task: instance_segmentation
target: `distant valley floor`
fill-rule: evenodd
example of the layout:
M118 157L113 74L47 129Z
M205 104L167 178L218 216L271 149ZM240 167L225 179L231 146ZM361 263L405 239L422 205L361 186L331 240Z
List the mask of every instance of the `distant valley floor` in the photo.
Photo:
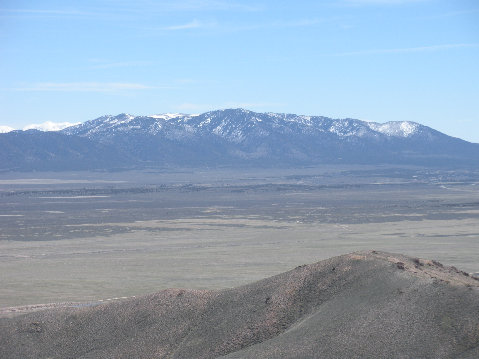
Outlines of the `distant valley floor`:
M112 173L32 174L5 174L0 177L0 274L0 307L57 302L83 302L145 294L168 288L217 289L245 284L298 266L356 250L376 249L434 259L469 272L479 272L479 175L474 172L434 171L417 168L333 167L320 169L308 168L298 170L239 172L228 171L151 173Z

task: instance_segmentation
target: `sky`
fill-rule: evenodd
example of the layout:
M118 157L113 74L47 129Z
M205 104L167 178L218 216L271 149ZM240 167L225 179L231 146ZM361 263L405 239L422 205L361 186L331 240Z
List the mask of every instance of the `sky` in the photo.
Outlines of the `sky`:
M415 121L456 137L479 143L479 0L337 0L313 1L139 0L53 1L0 0L0 125L20 129L48 121L53 129L59 123L83 122L108 114L150 115L169 112L198 113L225 108L244 108L259 112L275 112L357 119L379 122L396 121Z

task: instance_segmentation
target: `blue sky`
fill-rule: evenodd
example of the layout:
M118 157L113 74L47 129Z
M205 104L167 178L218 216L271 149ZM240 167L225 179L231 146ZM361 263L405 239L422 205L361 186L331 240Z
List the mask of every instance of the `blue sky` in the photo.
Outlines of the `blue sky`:
M28 124L44 122L82 122L107 114L128 113L142 115L170 112L199 113L214 109L243 107L254 111L283 112L341 118L348 117L377 122L408 120L425 124L448 134L479 143L479 0L387 0L259 1L192 0L160 1L145 0L51 1L0 0L0 125L22 128Z

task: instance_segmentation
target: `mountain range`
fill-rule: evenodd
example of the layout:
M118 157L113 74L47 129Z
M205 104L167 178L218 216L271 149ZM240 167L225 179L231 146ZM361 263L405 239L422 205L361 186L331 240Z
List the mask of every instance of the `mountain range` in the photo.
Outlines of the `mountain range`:
M304 166L322 164L388 164L438 166L477 166L479 162L479 145L446 135L429 127L414 122L406 121L381 123L367 122L354 119L332 119L327 117L274 113L258 113L242 109L228 109L213 111L197 115L177 114L168 114L145 116L122 114L115 116L105 116L57 131L43 132L37 130L15 131L0 134L0 170L49 170L124 169L185 166L192 167L233 166L245 167L274 166Z

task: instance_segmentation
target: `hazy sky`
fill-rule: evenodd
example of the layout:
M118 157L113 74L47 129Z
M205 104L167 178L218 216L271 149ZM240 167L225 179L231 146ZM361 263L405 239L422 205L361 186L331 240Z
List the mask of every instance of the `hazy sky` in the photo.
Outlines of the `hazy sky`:
M349 117L378 122L402 120L416 121L457 137L479 143L479 0L373 0L275 1L178 0L164 1L143 0L51 1L0 0L0 125L22 128L28 124L48 121L59 122L82 122L107 114L128 113L142 115L170 112L199 113L214 109L243 107L254 111L283 112L339 118Z

